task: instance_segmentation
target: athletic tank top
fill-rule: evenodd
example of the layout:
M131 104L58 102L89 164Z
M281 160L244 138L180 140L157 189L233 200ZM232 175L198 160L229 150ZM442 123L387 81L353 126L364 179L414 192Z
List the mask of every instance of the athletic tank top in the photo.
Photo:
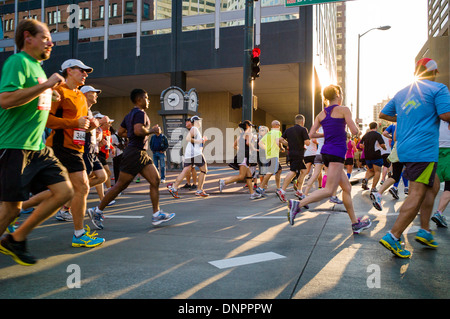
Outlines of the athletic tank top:
M324 144L321 151L321 154L325 154L337 156L345 159L346 149L346 133L345 129L346 125L346 122L344 118L334 118L330 116L333 110L337 105L332 105L324 109L326 116L321 122L323 128L324 134Z

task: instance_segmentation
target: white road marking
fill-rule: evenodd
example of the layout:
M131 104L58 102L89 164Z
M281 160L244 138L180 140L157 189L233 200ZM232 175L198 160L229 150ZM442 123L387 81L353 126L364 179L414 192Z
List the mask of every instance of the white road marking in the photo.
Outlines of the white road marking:
M104 218L112 219L116 218L117 219L137 219L144 218L144 216L140 216L124 215L104 215Z
M287 257L280 255L273 252L266 252L268 253L263 253L246 256L219 260L208 262L212 265L220 269L228 268L238 266L245 265L262 262L278 259L285 258Z

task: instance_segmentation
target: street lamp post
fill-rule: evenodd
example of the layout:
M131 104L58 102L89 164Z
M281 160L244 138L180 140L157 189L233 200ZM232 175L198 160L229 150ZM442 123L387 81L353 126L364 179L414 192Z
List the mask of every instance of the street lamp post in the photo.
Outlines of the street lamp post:
M369 32L373 30L380 30L385 31L383 30L388 30L392 27L388 25L386 26L382 26L375 28L370 29L362 34L358 34L358 53L357 72L357 96L356 115L356 119L359 120L360 112L360 99L359 95L360 79L360 38Z

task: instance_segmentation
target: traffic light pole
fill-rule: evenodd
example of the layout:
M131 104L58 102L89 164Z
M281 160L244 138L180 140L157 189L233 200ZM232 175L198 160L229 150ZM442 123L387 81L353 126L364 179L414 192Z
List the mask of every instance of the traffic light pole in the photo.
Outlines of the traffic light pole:
M254 34L253 12L254 6L254 0L246 0L245 15L245 21L244 48L244 53L243 76L243 93L242 116L242 121L248 120L253 121L253 113L252 109L253 105L253 88L251 74L251 52L253 48Z

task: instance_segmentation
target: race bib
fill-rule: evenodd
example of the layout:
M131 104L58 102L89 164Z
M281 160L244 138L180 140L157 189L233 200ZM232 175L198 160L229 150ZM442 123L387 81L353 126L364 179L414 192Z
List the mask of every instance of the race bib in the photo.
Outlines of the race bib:
M80 129L74 129L73 139L73 143L76 145L85 145L85 134L86 134L84 130Z
M39 95L37 107L39 111L40 110L48 111L51 109L52 97L52 89L48 89ZM44 83L46 80L42 78L39 78L37 79L40 84Z

